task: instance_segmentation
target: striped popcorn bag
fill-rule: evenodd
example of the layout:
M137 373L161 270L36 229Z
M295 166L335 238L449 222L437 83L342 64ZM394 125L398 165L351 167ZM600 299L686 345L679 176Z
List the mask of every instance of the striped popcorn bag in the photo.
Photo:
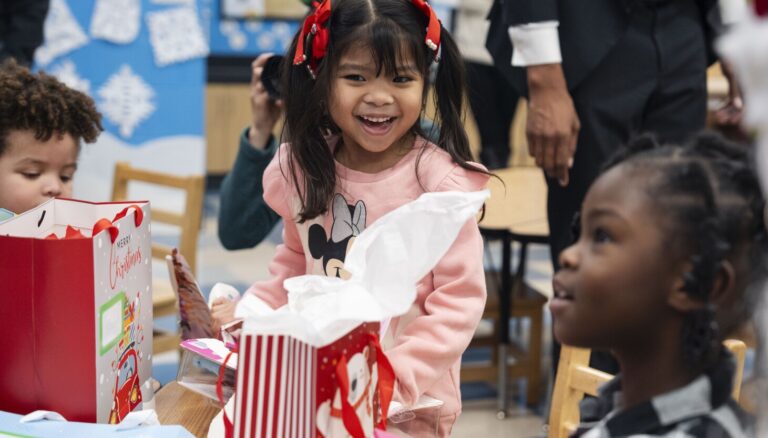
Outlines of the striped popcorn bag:
M378 323L364 323L328 346L318 348L287 335L262 335L245 333L241 336L235 408L234 437L242 438L261 437L351 437L355 438L372 437L374 427L384 428L385 421L382 412L387 412L394 384L394 374L378 343Z

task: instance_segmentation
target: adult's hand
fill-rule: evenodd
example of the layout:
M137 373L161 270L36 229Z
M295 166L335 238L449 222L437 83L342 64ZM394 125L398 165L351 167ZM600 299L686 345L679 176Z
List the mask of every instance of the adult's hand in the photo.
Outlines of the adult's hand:
M238 302L222 297L213 301L211 308L211 314L214 330L214 334L218 334L221 327L235 319L235 309Z
M573 161L580 125L572 100L567 88L563 72L560 64L548 64L527 67L527 73L529 89L529 99L526 132L530 154L549 177L556 178L562 186L567 186L569 179L569 170Z
M264 86L261 81L261 76L266 62L273 54L267 53L259 56L252 63L252 75L250 85L250 99L252 115L252 120L248 135L249 142L251 146L257 149L264 149L275 126L281 116L282 108L282 100L276 101L270 98Z
M720 65L723 73L728 82L729 87L728 98L724 105L715 112L715 120L719 125L734 126L740 125L743 117L743 102L740 88L730 65L726 61L721 61Z

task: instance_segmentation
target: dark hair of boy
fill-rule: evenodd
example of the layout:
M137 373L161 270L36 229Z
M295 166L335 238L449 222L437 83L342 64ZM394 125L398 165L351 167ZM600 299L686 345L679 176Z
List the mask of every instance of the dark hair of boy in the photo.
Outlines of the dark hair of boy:
M79 146L81 140L90 143L94 142L102 130L101 117L92 99L84 93L70 88L55 78L43 72L33 73L27 68L19 65L13 60L7 60L0 65L0 156L6 151L8 134L13 131L32 131L38 141L48 141L53 135L70 134Z
M606 164L606 169L620 164L638 172L646 173L648 193L663 219L659 223L669 240L667 245L672 254L687 257L691 268L684 278L685 293L706 304L701 310L687 313L682 336L682 348L687 363L701 365L705 371L713 364L723 349L721 341L749 319L750 313L759 298L766 275L766 257L768 253L768 237L764 220L765 204L750 152L745 146L728 142L720 136L712 133L703 133L695 137L685 146L659 146L651 136L642 136L633 141ZM726 281L721 274L726 260L733 270L731 277L733 294L715 308L710 303L712 291L719 287L716 283Z
M334 157L325 139L328 133L339 133L328 115L328 104L334 71L343 53L354 44L364 42L372 50L378 74L396 75L398 66L410 57L426 81L422 102L425 107L430 86L434 86L434 102L437 109L434 121L440 128L437 146L445 150L459 166L470 170L484 172L468 163L471 159L468 139L463 127L464 69L462 59L454 41L445 29L441 27L440 57L437 67L434 83L429 84L430 70L436 55L424 42L429 18L408 0L338 0L333 3L328 25L330 37L326 53L319 65L314 79L305 65L293 66L287 61L283 63L283 90L288 90L284 99L286 112L285 135L291 146L288 166L301 200L300 222L311 219L326 212L331 202L336 182ZM299 35L297 34L288 50L289 58L295 53ZM417 121L412 130L423 137ZM300 180L294 165L302 169ZM311 42L306 55L311 57Z

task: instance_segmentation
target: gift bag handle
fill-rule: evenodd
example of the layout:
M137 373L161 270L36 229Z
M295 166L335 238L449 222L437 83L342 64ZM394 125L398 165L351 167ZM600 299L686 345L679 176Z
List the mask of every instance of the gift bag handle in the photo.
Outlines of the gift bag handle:
M386 430L386 419L394 388L395 374L390 362L385 355L380 344L378 336L372 333L368 333L369 343L373 346L376 351L376 363L378 374L377 387L380 399L380 405L382 414L380 421L377 425L378 429ZM336 372L337 380L341 394L342 414L342 420L347 431L354 438L365 438L364 433L355 409L348 400L349 390L349 377L347 371L347 360L346 355L342 355L336 366Z
M139 206L135 204L131 204L116 214L112 222L115 222L124 217L128 214L129 210L133 209L135 214L134 219L134 223L137 228L142 225L144 215L142 210Z
M118 236L119 232L118 228L113 224L127 215L132 208L135 212L134 221L135 226L138 227L142 224L144 215L142 210L137 204L131 204L116 214L112 221L105 218L99 219L94 226L92 235L94 236L106 229L109 231L111 243L115 242Z

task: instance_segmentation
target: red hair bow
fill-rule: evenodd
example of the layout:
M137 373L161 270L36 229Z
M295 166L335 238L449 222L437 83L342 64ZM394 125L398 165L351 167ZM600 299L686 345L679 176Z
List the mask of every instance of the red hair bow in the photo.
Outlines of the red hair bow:
M426 45L435 52L435 59L439 60L439 54L441 27L440 23L434 11L426 1L422 0L412 0L412 3L428 17L429 19L425 41Z
M312 76L315 77L318 65L326 53L329 37L329 31L327 27L327 22L331 14L331 0L313 1L312 6L316 9L304 21L297 45L293 63L299 65L308 61L308 68ZM426 45L435 53L435 60L439 60L441 25L434 11L425 0L412 0L412 2L429 20L425 40ZM312 54L311 59L307 59L305 46L308 42L311 35Z
M329 38L329 33L326 25L331 13L331 0L324 0L321 2L313 2L314 12L305 19L297 44L296 52L294 58L294 65L299 65L308 60L305 51L305 45L311 34L312 54L308 64L308 68L313 77L320 62L325 55Z

